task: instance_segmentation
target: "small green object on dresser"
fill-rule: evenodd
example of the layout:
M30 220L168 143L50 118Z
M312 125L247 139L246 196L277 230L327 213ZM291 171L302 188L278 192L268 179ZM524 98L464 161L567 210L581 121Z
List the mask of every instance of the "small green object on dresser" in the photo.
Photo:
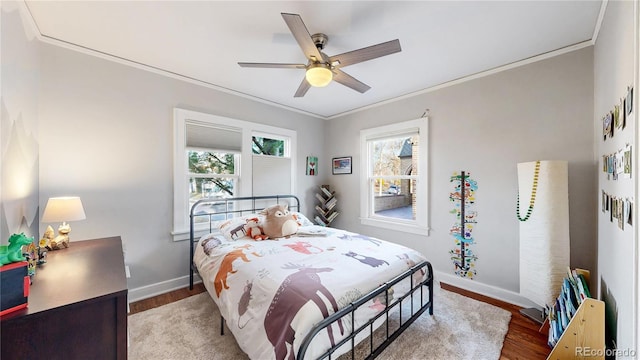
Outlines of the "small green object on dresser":
M10 235L9 244L0 246L0 265L4 265L15 262L21 261L25 261L26 259L23 254L22 247L29 244L33 243L33 238L27 238L24 233Z

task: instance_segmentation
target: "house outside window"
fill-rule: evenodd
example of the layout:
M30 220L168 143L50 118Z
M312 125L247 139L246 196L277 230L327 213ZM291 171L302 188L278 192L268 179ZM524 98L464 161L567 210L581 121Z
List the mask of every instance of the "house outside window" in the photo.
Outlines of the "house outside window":
M428 234L427 177L428 121L426 117L420 119L369 129L362 130L360 134L362 160L361 167L362 178L366 183L361 188L361 223L406 232L421 234Z

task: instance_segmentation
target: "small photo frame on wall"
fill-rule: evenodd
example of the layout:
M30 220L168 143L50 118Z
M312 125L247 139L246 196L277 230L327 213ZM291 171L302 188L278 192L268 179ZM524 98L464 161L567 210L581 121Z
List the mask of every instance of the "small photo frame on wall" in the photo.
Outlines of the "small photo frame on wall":
M349 156L347 157L343 157L333 158L332 161L332 173L333 175L342 174L351 174L352 172L352 158L353 157Z
M315 176L317 175L317 168L318 160L316 156L308 156L307 159L307 164L306 175Z
M605 142L608 138L613 137L613 128L614 130L613 121L613 116L612 112L608 112L603 119L603 139Z

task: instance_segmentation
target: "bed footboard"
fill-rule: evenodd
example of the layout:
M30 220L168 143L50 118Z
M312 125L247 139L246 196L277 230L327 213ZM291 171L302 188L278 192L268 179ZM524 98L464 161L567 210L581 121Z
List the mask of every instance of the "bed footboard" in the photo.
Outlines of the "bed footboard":
M317 359L335 359L334 354L339 348L346 345L351 351L351 360L356 358L356 347L362 348L367 346L363 340L359 346L356 338L359 334L368 332L368 349L366 359L374 359L420 316L424 312L428 310L430 315L433 315L433 270L431 264L427 261L423 261L382 285L368 294L331 315L320 322L310 331L301 344L296 359L305 359L305 355L311 343L318 334L324 329L338 321L351 321L351 333L324 353L317 357ZM384 294L387 306L373 318L357 328L354 328L354 314L356 310L374 298ZM411 283L410 290L401 296L389 302L389 290L395 285L409 277ZM374 345L374 323L382 318L385 322L385 328L377 329L385 333L380 342ZM391 311L398 311L399 325L390 332L389 320ZM414 273L426 271L425 275L421 281L414 283ZM410 311L408 318L403 318L403 311ZM426 286L428 293L425 300L424 290ZM404 310L403 306L409 308Z

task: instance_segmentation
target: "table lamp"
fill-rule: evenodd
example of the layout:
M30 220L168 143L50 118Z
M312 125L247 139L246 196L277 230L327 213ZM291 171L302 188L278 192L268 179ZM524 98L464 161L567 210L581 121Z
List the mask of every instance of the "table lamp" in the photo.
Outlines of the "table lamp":
M69 247L69 234L71 230L70 226L66 221L73 221L82 220L86 218L80 197L53 197L49 198L44 210L42 218L42 223L62 222L58 229L58 236L54 236L52 226L48 226L43 237L40 242L40 247L45 247L50 250L55 250Z

